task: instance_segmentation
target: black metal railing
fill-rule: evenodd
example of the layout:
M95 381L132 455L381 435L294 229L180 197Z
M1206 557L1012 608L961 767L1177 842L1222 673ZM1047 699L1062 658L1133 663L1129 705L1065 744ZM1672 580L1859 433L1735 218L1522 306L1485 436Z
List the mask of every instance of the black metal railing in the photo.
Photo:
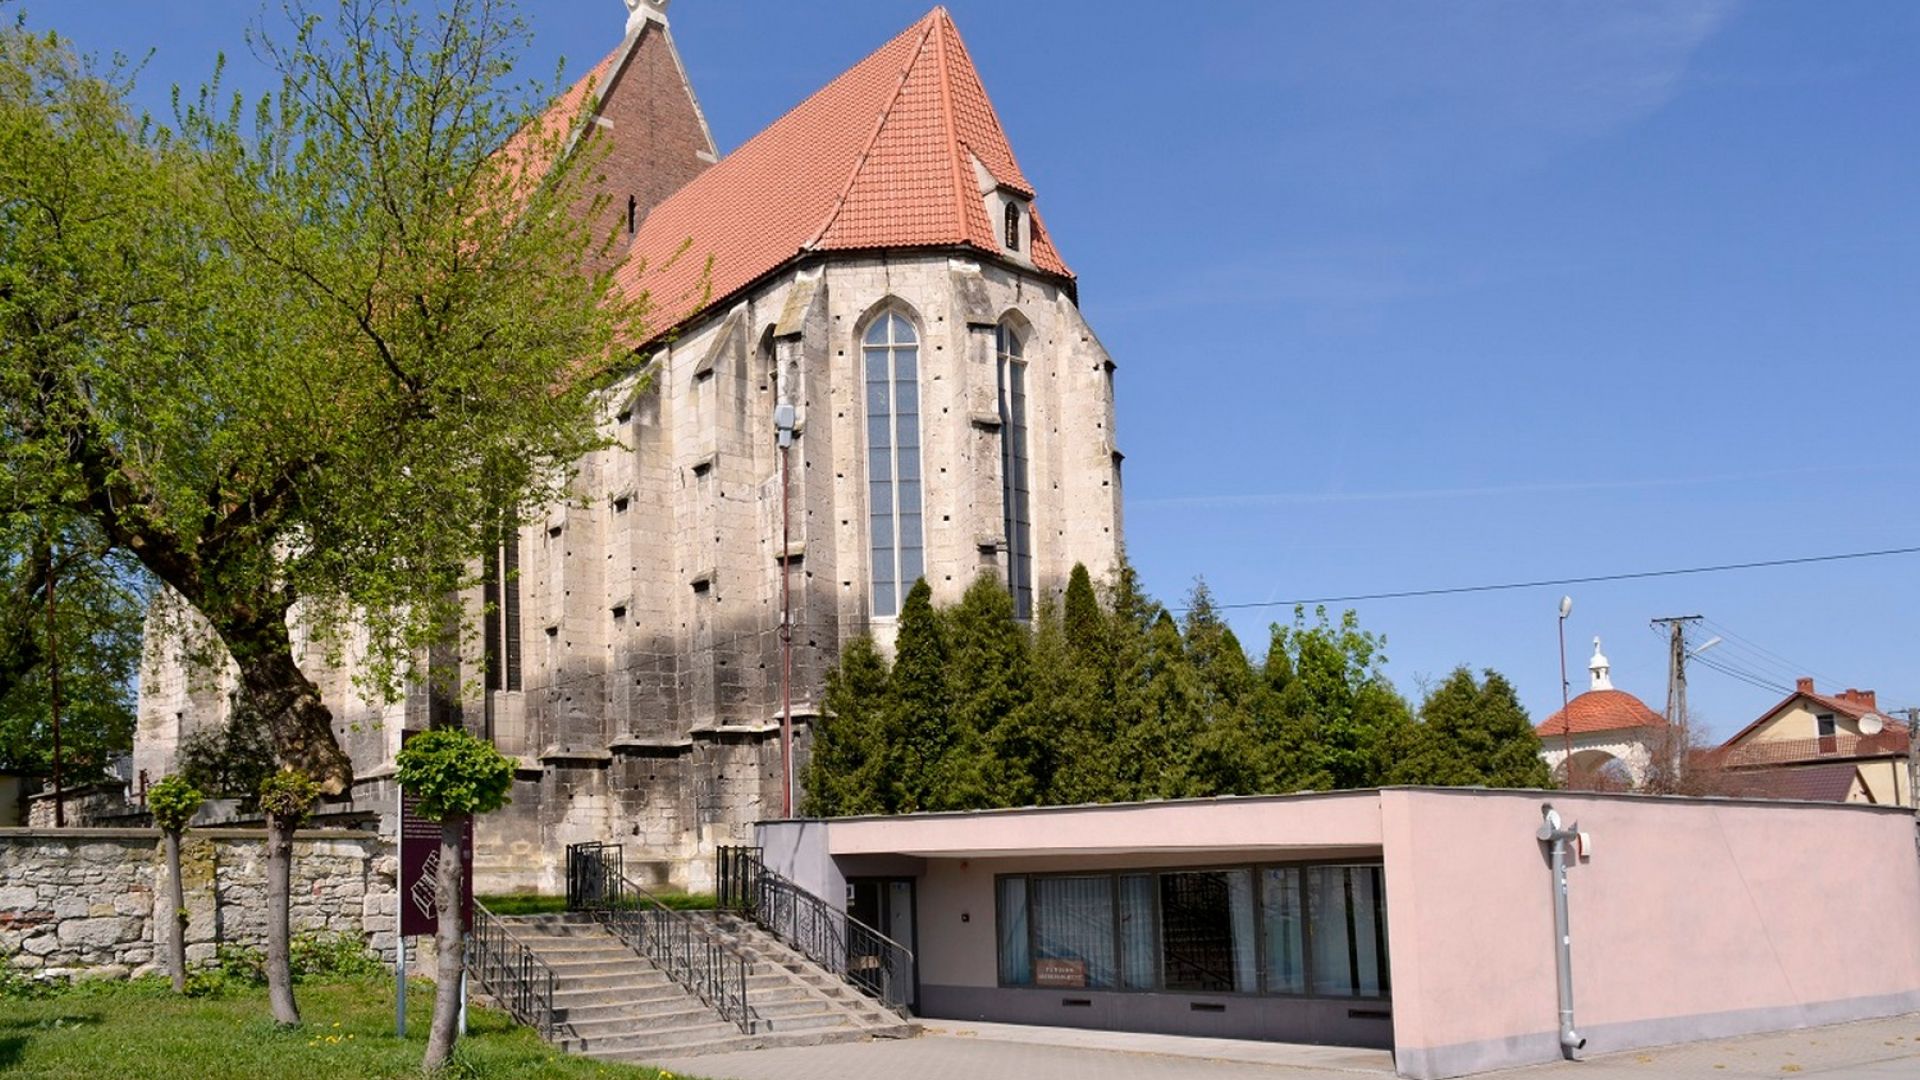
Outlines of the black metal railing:
M468 940L466 962L469 974L476 984L518 1021L534 1028L544 1037L551 1037L555 1028L554 1011L555 976L551 967L537 956L532 949L515 937L498 918L481 903L475 899L472 930Z
M589 843L570 845L567 850L568 910L587 912L670 977L748 1035L755 1032L760 1023L747 998L747 980L753 961L721 938L715 928L671 908L623 875L622 849L616 844Z
M914 957L909 949L764 866L761 848L721 847L717 850L716 889L719 908L746 916L809 959L905 1016L909 1012L914 986Z

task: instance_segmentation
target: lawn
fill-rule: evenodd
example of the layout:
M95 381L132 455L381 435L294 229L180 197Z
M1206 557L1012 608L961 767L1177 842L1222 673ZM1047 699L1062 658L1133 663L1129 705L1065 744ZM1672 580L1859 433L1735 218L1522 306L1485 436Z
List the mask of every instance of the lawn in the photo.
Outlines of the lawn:
M237 1080L419 1077L432 999L432 985L418 982L410 991L408 1038L395 1039L392 979L311 978L295 988L305 1023L298 1029L279 1030L271 1023L263 988L237 989L207 999L174 996L162 979L84 983L50 997L31 999L0 997L0 1072L11 1078L139 1077L143 1080ZM469 1009L469 1036L459 1041L449 1076L479 1080L498 1078L661 1080L669 1075L657 1070L599 1062L561 1054L499 1012Z

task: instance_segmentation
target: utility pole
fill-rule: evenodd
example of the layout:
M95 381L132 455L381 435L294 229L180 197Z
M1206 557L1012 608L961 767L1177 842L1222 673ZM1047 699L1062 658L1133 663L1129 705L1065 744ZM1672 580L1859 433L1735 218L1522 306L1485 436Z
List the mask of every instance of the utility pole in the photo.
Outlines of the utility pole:
M1908 757L1908 799L1910 807L1914 809L1917 817L1920 817L1920 708L1910 707L1903 710L1891 710L1905 713L1907 721Z
M1676 776L1689 741L1685 664L1689 654L1685 638L1687 624L1698 622L1704 617L1697 615L1655 618L1650 621L1654 627L1667 627L1670 640L1670 664L1666 720L1670 754L1665 766L1671 774Z

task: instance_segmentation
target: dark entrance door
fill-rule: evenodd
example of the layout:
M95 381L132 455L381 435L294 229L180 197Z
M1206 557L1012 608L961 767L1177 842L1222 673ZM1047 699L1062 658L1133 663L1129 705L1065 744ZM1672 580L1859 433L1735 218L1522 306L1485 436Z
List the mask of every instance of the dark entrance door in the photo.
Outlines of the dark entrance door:
M848 881L849 897L848 914L851 918L872 928L908 950L916 950L914 881L910 878L855 878ZM881 957L872 954L878 951L858 934L849 934L849 971L856 980L870 972L877 977ZM917 1005L917 972L905 989L907 1005L911 1008Z

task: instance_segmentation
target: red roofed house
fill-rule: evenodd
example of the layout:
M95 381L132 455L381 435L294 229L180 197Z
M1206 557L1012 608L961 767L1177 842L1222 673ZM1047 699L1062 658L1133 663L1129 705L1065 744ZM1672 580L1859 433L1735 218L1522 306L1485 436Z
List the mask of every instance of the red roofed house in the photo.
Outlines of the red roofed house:
M1083 562L1098 579L1116 565L1121 537L1120 456L1114 440L1113 363L1077 307L1077 288L951 16L936 7L726 156L718 155L666 25L665 0L630 0L625 38L548 112L602 143L609 210L629 239L616 280L651 299L654 314L629 376L606 396L604 423L620 444L581 461L575 502L523 526L488 568L483 643L460 660L465 685L485 684L484 731L523 765L508 808L481 821L475 868L482 892L560 888L565 845L620 837L635 875L706 888L715 845L750 841L752 823L782 812L782 584L790 584L796 760L803 765L824 676L846 640L870 632L886 645L908 588L924 576L939 603L952 601L985 572L1006 580L1022 617ZM312 665L356 768L355 803L388 810L399 732L425 713L361 699L345 672L320 669ZM137 768L168 774L181 736L225 722L226 694L196 691L183 670L153 670L142 680ZM791 411L793 440L785 486L775 420Z
M1666 726L1665 719L1632 694L1613 688L1610 677L1610 665L1596 636L1590 665L1591 689L1571 699L1564 710L1556 712L1535 728L1541 742L1541 755L1558 781L1578 789L1621 788L1641 784ZM1570 755L1572 774L1569 780L1567 762Z
M1895 806L1912 806L1908 727L1879 714L1875 692L1850 688L1833 695L1817 693L1812 678L1802 677L1793 692L1725 742L1716 752L1720 765L1739 779L1742 793L1818 801L1861 802Z

